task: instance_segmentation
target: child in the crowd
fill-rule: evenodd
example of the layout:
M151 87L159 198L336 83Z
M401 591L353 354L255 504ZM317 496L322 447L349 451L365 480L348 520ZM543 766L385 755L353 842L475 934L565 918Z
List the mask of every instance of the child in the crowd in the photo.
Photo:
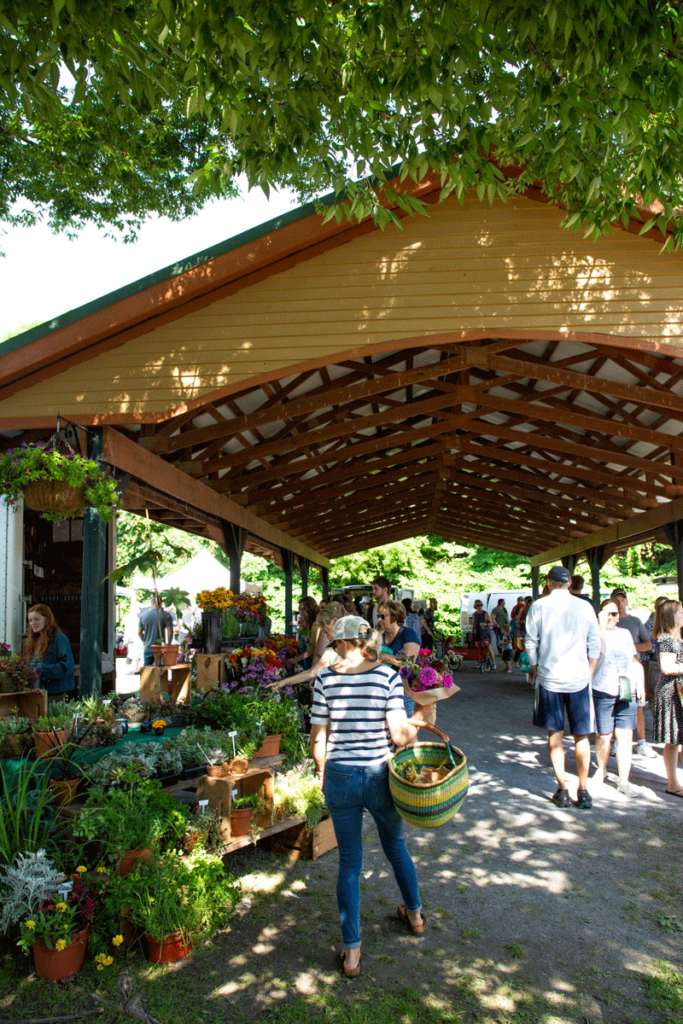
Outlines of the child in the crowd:
M511 662L513 651L513 643L509 624L505 624L501 626L501 640L499 646L505 667L504 672L511 672Z

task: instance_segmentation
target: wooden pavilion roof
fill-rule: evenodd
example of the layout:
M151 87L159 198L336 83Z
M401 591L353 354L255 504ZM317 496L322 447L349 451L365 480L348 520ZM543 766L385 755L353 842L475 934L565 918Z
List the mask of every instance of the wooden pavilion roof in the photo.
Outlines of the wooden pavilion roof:
M249 371L164 409L81 413L77 403L61 411L77 422L105 425L105 458L132 478L125 495L127 507L220 541L226 520L249 530L250 549L273 558L290 539L293 550L322 565L335 557L419 534L436 534L452 541L481 544L531 557L563 545L590 546L590 538L630 521L630 539L661 536L664 509L683 495L683 354L680 346L681 255L662 254L663 279L644 297L641 280L625 271L623 285L601 285L605 310L619 310L614 331L591 329L572 295L566 325L558 324L558 305L542 325L543 298L534 297L533 315L519 314L520 305L534 293L533 284L517 283L515 320L483 312L481 329L430 330L363 338L363 344L329 346L316 355L308 344L305 359L294 345L268 372ZM249 298L252 285L368 235L374 226L325 225L310 209L240 241L237 245L154 277L62 321L0 347L0 427L13 434L22 429L44 435L50 414L36 412L36 398L67 372L86 367L147 334L239 292ZM609 244L630 271L645 246L656 253L659 243L655 235L621 251L618 240ZM554 287L562 289L561 262L553 261ZM436 197L436 184L427 182L418 190L428 199ZM632 224L622 236L634 240ZM622 309L631 287L630 309ZM572 236L558 232L558 244Z

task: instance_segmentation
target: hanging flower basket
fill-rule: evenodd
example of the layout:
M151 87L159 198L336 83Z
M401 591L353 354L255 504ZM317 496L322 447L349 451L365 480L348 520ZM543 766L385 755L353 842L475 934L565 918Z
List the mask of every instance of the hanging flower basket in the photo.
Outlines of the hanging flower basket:
M25 486L23 494L25 503L33 510L46 514L53 514L61 518L73 517L81 513L85 505L85 488L74 487L62 481L46 479L32 481Z
M85 458L71 449L60 451L57 447L58 441L54 438L45 443L25 444L0 456L0 493L4 493L9 504L14 504L23 497L28 506L39 512L48 520L55 521L80 515L87 506L95 509L103 521L111 521L120 505L120 496L117 484L99 462Z

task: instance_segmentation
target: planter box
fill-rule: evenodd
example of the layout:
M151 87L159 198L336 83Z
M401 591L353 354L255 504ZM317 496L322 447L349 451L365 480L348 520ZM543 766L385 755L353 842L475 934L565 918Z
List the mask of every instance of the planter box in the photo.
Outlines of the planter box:
M225 778L214 778L204 775L197 783L196 800L208 799L210 808L216 809L220 817L222 838L227 845L233 840L230 821L232 805L232 791L236 790L236 796L241 797L259 793L265 798L266 810L254 818L254 825L261 829L267 829L273 825L273 802L274 794L272 773L268 770L250 769L247 774L239 776L229 776Z
M221 683L225 681L224 658L223 654L198 654L196 658L197 674L197 687L200 687L207 691L214 689Z
M189 703L191 698L190 689L191 669L188 663L166 667L146 666L142 668L140 680L140 700L152 700L159 697L160 692L168 692L171 700L175 702Z
M290 828L277 834L270 839L266 840L266 845L274 852L285 855L291 860L315 860L324 854L337 847L337 843L331 818L326 817L314 829L309 830L305 823L297 823Z
M16 712L19 717L28 718L34 718L47 715L47 691L40 689L20 691L16 693L0 694L0 718L9 718Z

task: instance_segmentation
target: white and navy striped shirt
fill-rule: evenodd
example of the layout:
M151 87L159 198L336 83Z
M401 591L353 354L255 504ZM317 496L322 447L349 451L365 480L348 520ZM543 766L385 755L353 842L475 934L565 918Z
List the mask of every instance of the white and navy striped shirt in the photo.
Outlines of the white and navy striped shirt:
M316 678L310 724L329 726L326 758L339 763L361 767L380 765L388 759L392 749L391 740L386 718L387 712L404 711L403 688L399 675L392 666L379 662L363 672L351 674L338 673L334 668L324 668Z

